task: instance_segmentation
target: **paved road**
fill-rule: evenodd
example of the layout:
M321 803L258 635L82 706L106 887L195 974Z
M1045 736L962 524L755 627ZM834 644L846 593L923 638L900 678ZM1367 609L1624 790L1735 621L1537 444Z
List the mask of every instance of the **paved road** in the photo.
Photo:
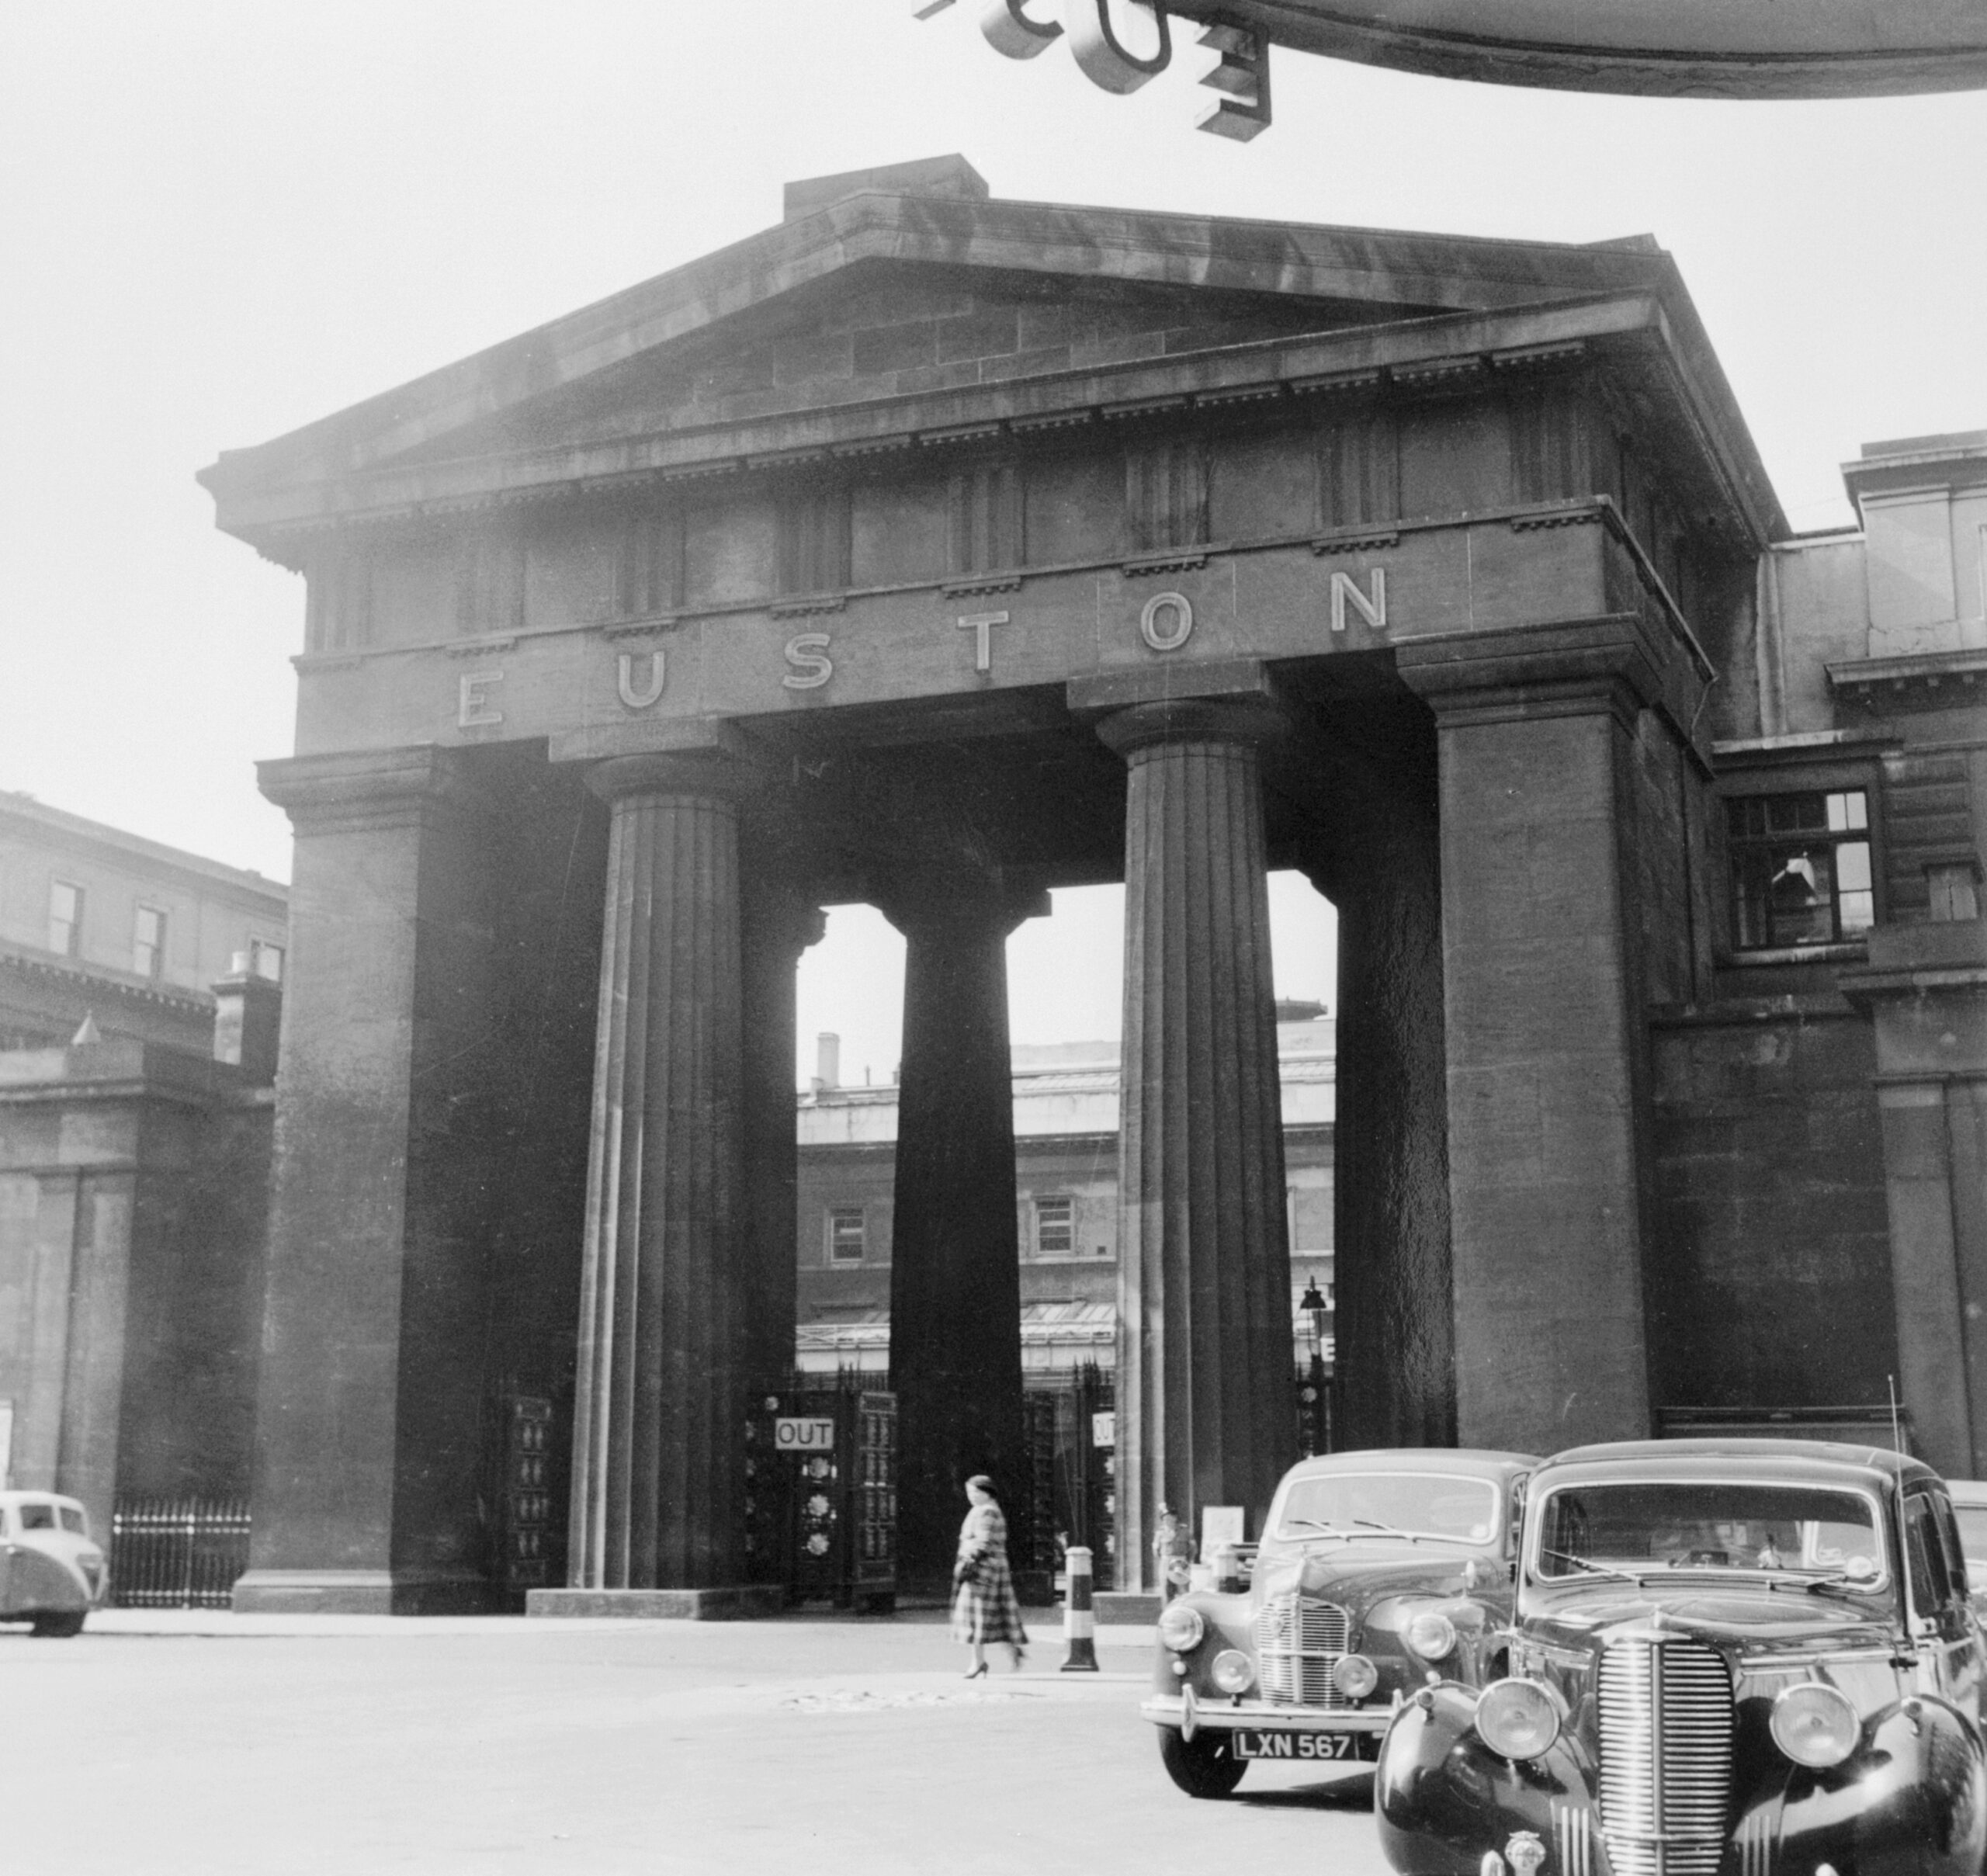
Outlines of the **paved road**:
M606 1876L720 1870L726 1876L965 1876L1330 1868L1335 1876L1385 1876L1371 1825L1369 1774L1258 1767L1228 1803L1192 1801L1164 1781L1150 1729L1136 1716L1144 1652L1105 1637L1101 1677L1059 1675L1059 1646L1038 1647L1029 1670L964 1683L960 1651L931 1622L785 1620L747 1625L472 1621L262 1622L113 1612L75 1642L42 1642L0 1631L0 1868L71 1876L304 1876L395 1871Z

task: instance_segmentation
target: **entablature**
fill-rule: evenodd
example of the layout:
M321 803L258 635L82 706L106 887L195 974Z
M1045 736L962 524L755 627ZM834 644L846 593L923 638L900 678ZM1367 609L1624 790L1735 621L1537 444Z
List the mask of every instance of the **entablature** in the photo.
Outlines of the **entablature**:
M1719 443L1718 427L1683 359L1658 295L1636 293L1541 306L1355 327L1297 339L1267 339L948 390L789 410L732 422L660 429L640 435L364 470L335 478L222 493L220 523L281 563L302 570L328 538L379 527L440 522L528 505L657 497L681 485L915 473L917 463L948 475L961 459L1071 447L1118 448L1131 434L1189 428L1225 431L1319 422L1333 405L1500 396L1538 375L1592 369L1609 383L1625 422L1654 439L1694 488L1678 504L1695 527L1734 553L1754 552L1781 525L1770 494Z

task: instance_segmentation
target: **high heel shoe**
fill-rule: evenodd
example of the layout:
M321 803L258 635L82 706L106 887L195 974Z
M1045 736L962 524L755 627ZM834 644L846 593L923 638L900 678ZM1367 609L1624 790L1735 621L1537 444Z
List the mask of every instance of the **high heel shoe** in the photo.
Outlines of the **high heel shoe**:
M964 1677L969 1680L986 1675L988 1672L988 1665L984 1660L967 1671Z
M1012 1651L1011 1671L1021 1672L1025 1664L1027 1653L1025 1649L1016 1648Z

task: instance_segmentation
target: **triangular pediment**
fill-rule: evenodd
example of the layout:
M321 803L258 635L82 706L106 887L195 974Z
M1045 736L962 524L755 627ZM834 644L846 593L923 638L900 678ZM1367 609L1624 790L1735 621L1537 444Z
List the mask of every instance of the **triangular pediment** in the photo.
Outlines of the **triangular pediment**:
M540 449L762 418L782 413L1017 381L1423 314L1437 309L1394 303L1026 273L945 263L871 260L489 417L443 447Z
M857 189L754 236L258 448L228 454L202 476L219 498L224 527L326 505L296 499L308 491L437 463L506 459L772 421L796 414L982 391L1120 371L1136 364L1387 323L1486 314L1639 291L1689 308L1667 257L1645 241L1573 247Z

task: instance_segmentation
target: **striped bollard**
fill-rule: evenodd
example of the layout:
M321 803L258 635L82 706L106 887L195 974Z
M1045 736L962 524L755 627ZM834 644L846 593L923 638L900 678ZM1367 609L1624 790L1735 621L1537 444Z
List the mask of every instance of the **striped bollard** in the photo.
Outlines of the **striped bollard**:
M1061 1672L1099 1672L1094 1645L1094 1621L1092 1608L1092 1552L1087 1546L1069 1548L1066 1555L1066 1587L1064 1630L1066 1652Z

